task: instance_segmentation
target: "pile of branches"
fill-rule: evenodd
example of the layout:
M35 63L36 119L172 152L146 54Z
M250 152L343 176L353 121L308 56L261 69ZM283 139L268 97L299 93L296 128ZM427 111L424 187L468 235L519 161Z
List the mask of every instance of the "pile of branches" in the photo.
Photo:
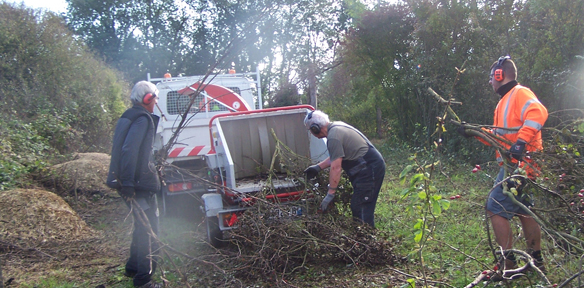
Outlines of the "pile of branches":
M303 170L311 164L311 160L295 153L272 134L277 143L272 163L266 173L261 173L256 177L267 184L260 193L241 193L242 198L253 198L252 205L242 214L237 216L237 227L224 233L224 247L215 251L214 257L221 260L215 265L197 258L198 263L208 264L225 273L233 275L238 279L251 281L260 279L268 281L275 281L284 277L289 278L297 272L318 265L325 264L329 267L335 264L356 267L369 267L379 265L394 265L398 261L402 261L402 257L394 254L394 245L388 240L388 236L373 228L348 216L352 188L346 177L342 177L337 191L336 204L331 205L325 214L318 212L319 205L327 191L322 191L328 182L328 170L322 171L317 179L308 183ZM302 199L284 203L268 201L266 196L284 192L298 191L306 188ZM184 175L189 175L204 185L226 191L236 195L241 192L213 182L186 169L174 167ZM286 179L294 179L298 186L289 191L282 191L271 185L272 181L282 178L283 173ZM275 171L282 171L278 175Z
M330 214L305 214L299 215L298 210L292 209L292 213L287 205L269 203L259 203L245 212L240 219L238 228L231 231L229 241L231 249L225 249L223 253L231 253L232 259L236 259L238 264L234 271L237 278L250 280L259 279L274 280L274 278L287 276L302 268L306 268L312 265L330 264L353 265L357 267L369 267L377 265L393 265L402 258L395 255L392 243L376 230L347 216ZM302 211L314 211L315 201L309 201Z
M570 255L584 255L584 232L582 228L584 224L584 124L584 111L579 111L579 117L570 120L564 112L564 121L554 127L544 128L543 132L544 138L544 151L535 155L535 159L541 167L542 175L535 181L531 181L533 188L536 206L531 209L542 221L547 233L553 237L560 248ZM550 116L555 116L554 112Z
M288 177L299 180L307 192L301 200L284 203L266 201L265 195L277 193L268 184L260 194L255 195L255 204L238 218L238 228L230 231L228 248L219 252L229 254L228 258L232 260L232 270L237 278L250 280L263 279L269 281L286 278L302 269L324 264L330 267L335 264L356 267L369 267L379 265L393 265L402 259L394 254L393 244L387 240L387 236L364 223L354 220L350 215L349 208L352 188L345 174L341 179L335 200L325 214L318 211L321 200L326 194L325 188L329 178L328 170L322 171L316 180L306 182L303 170L310 164L310 160L297 155L278 140L276 152L280 162L283 163ZM272 163L271 171L275 171Z

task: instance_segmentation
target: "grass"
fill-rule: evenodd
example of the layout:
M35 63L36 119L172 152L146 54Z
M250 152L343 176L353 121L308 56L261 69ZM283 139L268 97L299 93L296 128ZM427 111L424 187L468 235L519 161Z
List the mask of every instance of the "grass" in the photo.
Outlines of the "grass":
M420 202L417 198L402 198L403 191L409 187L410 174L405 184L400 184L398 175L408 162L392 163L388 161L388 170L376 210L376 226L385 233L394 244L396 254L405 256L407 261L395 268L415 277L411 277L418 287L424 287L424 275L430 280L437 281L445 284L432 284L431 287L465 287L484 270L493 268L494 262L485 225L484 203L498 169L493 163L485 164L481 172L474 174L470 172L473 167L465 165L455 167L451 164L438 173L434 173L430 182L436 189L433 193L451 202L449 209L444 211L435 219L429 217L428 241L417 243L414 239L416 231L414 227L423 214L414 207ZM201 234L204 229L196 215L192 217L161 217L160 236L163 241L178 250L196 256L196 251L209 251L209 247L197 234ZM123 276L123 260L113 257L106 261L108 266L120 265L108 272L89 270L75 282L66 277L69 271L65 269L58 269L31 283L23 284L21 287L96 287L91 282L82 280L98 277L94 273L104 273L100 278L107 279L107 287L132 288L132 280ZM374 268L370 271L331 263L330 267L318 267L308 266L296 275L296 283L302 283L304 287L325 287L332 277L339 278L338 283L360 283L358 277L365 275L394 275L387 267ZM542 244L548 272L546 274L552 283L560 283L582 268L577 255L568 255L556 247L551 237L544 235ZM201 277L222 278L214 271L205 271L179 257L170 258L195 287L211 287ZM96 218L92 222L93 227L102 230L114 229L125 235L115 242L123 249L129 247L128 223L122 223L120 219L125 217L124 211L120 216ZM544 287L537 275L532 273L519 280L513 281L511 287ZM518 219L513 219L512 226L516 236L514 248L525 249ZM174 284L182 283L177 272L165 271L162 276ZM382 278L375 285L370 283L359 287L400 287L385 285ZM248 283L253 287L274 286L274 283ZM168 258L163 267L174 269ZM395 157L403 160L406 153L396 153ZM462 197L449 200L454 194ZM157 282L162 273L157 272ZM491 242L495 245L491 232ZM405 280L402 285L408 286Z
M474 280L483 270L493 269L494 257L491 252L485 222L485 201L498 169L495 165L489 164L476 174L471 173L472 166L462 166L445 172L446 176L442 173L434 173L431 183L437 187L435 193L450 201L450 208L442 213L435 219L428 217L431 224L426 232L431 234L423 247L414 241L414 226L423 214L420 210L412 207L418 204L416 197L403 199L402 192L409 187L409 176L403 185L397 181L398 175L389 175L390 181L384 184L376 210L376 224L378 229L385 230L394 242L399 253L408 257L407 264L400 268L419 276L416 284L424 286L422 269L426 271L427 279L439 281L455 287L464 287ZM567 255L553 246L555 241L543 234L542 245L547 271L546 275L552 283L560 283L581 269L574 263L578 257ZM538 275L529 272L526 277L513 281L513 287L544 287ZM511 222L515 238L514 248L524 250L526 245L522 235L520 221L515 217ZM492 245L497 247L491 227L490 237ZM462 195L457 199L449 199L453 195ZM419 248L423 248L420 259Z

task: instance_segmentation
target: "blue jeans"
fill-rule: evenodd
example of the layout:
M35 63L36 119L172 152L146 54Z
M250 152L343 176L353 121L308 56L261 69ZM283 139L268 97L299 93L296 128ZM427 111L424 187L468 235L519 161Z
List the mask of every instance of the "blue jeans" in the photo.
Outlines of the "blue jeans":
M151 281L152 274L155 272L157 264L156 260L157 256L157 252L159 247L157 242L148 235L148 230L134 214L134 227L132 238L132 242L130 248L130 255L125 267L126 271L135 274L133 281L134 286L140 286L146 284ZM158 207L156 197L157 196L153 195L149 197L136 197L136 201L144 211L154 233L158 234L159 219L158 218ZM139 211L132 211L135 213Z
M375 227L374 220L374 212L379 193L384 179L386 166L382 157L375 148L370 147L368 152L362 157L366 164L359 172L354 175L349 175L349 177L353 187L353 193L350 206L352 212L353 218L368 224L373 227Z
M518 214L525 215L529 214L521 207L513 202L508 196L503 193L503 189L502 184L498 184L492 191L489 195L487 202L487 210L495 214L503 217L509 220L514 216ZM521 197L515 196L516 199L527 207L533 206L533 204L530 200L526 193L528 191L523 191L523 194L520 194ZM505 173L504 168L501 168L496 180L495 185L500 182L505 178Z

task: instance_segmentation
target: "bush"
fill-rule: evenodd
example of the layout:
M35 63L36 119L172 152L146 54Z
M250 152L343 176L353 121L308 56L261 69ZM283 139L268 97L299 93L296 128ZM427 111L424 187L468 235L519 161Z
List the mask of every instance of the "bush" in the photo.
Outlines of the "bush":
M0 118L0 190L4 190L16 187L25 187L31 185L31 174L41 171L48 165L44 160L50 156L54 151L49 144L46 138L40 136L31 124L26 124L19 120Z
M40 137L45 138L51 146L61 153L69 153L77 151L108 151L111 140L111 132L118 118L126 107L121 95L127 95L129 85L121 79L116 71L108 67L101 61L96 59L83 42L77 39L66 26L63 19L49 12L44 13L23 7L18 8L9 3L0 3L0 94L1 112L11 113L24 123L31 123Z
M5 117L0 122L0 190L16 187L25 187L30 186L35 175L45 175L44 168L52 162L57 162L65 155L77 152L109 152L113 128L117 120L127 105L122 96L129 94L129 85L120 78L118 72L108 67L91 53L83 42L73 35L62 18L50 12L43 12L0 1L0 111Z

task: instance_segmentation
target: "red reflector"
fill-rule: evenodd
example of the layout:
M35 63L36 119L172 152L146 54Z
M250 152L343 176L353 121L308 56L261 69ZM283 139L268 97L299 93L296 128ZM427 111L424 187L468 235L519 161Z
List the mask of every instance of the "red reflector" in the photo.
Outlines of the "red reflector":
M230 213L232 214L227 214L223 215L223 222L224 226L228 227L232 227L233 226L237 223L238 219L237 214L235 213Z
M237 223L238 218L236 214L234 213L233 212L231 219L229 221L228 225L229 227L233 226L236 222Z
M192 183L185 182L183 183L177 183L169 184L168 187L169 192L175 192L188 190L192 189Z

